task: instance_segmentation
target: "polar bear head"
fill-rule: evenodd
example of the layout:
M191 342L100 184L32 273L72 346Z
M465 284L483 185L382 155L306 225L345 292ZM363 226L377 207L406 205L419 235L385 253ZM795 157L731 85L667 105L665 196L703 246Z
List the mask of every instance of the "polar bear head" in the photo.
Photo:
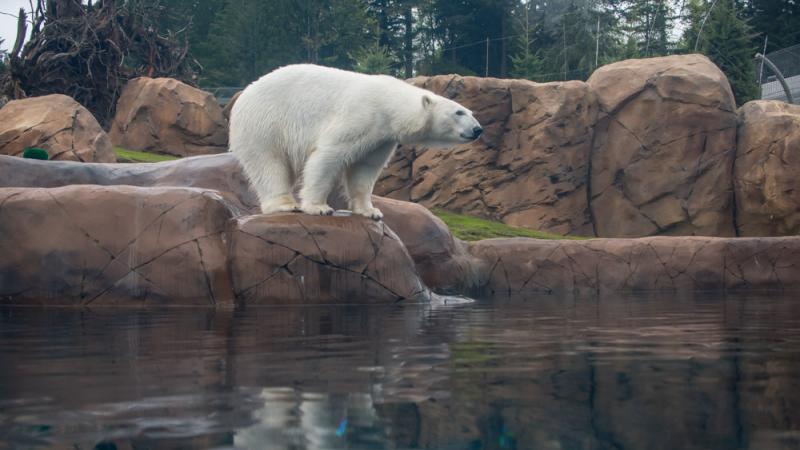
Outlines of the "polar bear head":
M427 130L421 144L430 147L448 147L458 144L467 143L479 138L483 130L480 124L473 116L471 111L458 103L437 95L424 94L421 101L427 120Z

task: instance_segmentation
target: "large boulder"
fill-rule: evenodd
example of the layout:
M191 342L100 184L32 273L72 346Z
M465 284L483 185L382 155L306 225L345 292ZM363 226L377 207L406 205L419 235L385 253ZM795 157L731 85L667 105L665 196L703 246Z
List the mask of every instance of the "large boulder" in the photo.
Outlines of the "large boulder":
M734 98L725 75L703 55L684 55L619 62L598 68L588 80L600 103L601 115L596 126L591 161L591 206L597 237L630 237L656 234L730 236L735 234L733 222L732 168L735 152L737 119Z
M53 188L0 188L0 280L0 302L23 304L107 305L120 304L162 304L233 305L233 292L227 268L225 232L231 214L214 192L187 188L144 188L125 186L109 187L88 185Z
M775 236L800 234L800 106L777 101L752 101L739 108L740 122L734 175L736 206L736 221L740 236Z
M506 80L449 75L411 79L411 83L457 101L472 110L485 129L480 141L446 150L400 147L376 186L375 194L419 203L431 208L439 207L502 221L512 225L529 227L565 234L593 234L589 217L586 191L592 132L598 109L594 94L585 83L577 81L540 84L522 80Z
M0 188L0 288L0 303L13 304L107 305L203 305L227 307L260 304L391 303L407 299L426 300L428 293L400 239L384 224L361 217L321 217L296 214L238 216L218 191L193 188L74 185L54 188Z
M155 78L141 77L129 81L123 89L116 107L116 111L109 134L113 143L128 149L183 156L219 153L227 151L227 122L220 106L211 94L170 78Z
M39 147L47 150L50 159L87 162L116 162L110 139L90 112L72 98L61 94L50 95L11 101L0 109L0 154L16 156L21 156L26 147Z
M246 304L316 304L391 303L406 299L422 300L428 291L417 276L414 264L399 238L384 224L360 216L338 217L291 214L243 216L236 221L229 237L231 268L237 298Z

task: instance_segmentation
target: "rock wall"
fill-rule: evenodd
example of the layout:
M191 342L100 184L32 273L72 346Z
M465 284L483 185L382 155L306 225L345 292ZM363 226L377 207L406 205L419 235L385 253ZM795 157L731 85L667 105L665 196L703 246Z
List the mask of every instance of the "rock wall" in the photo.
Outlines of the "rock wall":
M598 110L597 100L586 83L575 81L560 83L539 84L523 80L505 80L451 75L411 79L411 83L457 101L471 109L484 128L483 136L479 141L443 151L420 148L399 148L376 186L375 194L419 203L430 208L439 207L503 221L512 225L529 227L565 234L592 234L586 194L592 131Z
M739 111L740 122L735 169L736 222L741 236L800 235L800 106L777 101L753 101L742 106Z
M752 236L797 234L800 193L791 180L799 180L797 162L788 149L797 144L800 110L773 102L753 102L737 110L727 79L713 63L701 54L621 61L598 69L586 83L574 82L537 84L529 81L450 76L412 78L411 83L460 102L472 109L487 131L479 142L446 150L400 147L376 186L376 194L501 221L508 224L566 234L606 237L634 237L656 235Z

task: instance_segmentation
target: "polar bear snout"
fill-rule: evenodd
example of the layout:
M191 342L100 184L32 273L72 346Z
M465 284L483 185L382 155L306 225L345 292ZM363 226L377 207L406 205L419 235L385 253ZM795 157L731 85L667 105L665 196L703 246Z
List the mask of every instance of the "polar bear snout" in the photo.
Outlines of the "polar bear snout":
M462 133L461 132L460 137L467 141L472 141L476 140L480 137L483 132L483 128L479 125L472 127L471 134Z

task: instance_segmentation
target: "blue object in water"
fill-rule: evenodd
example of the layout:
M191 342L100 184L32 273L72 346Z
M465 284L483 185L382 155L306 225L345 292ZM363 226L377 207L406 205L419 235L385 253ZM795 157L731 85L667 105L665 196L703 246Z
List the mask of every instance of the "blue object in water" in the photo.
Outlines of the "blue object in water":
M348 422L348 418L344 418L340 423L336 431L336 435L337 437L341 437L345 434Z

